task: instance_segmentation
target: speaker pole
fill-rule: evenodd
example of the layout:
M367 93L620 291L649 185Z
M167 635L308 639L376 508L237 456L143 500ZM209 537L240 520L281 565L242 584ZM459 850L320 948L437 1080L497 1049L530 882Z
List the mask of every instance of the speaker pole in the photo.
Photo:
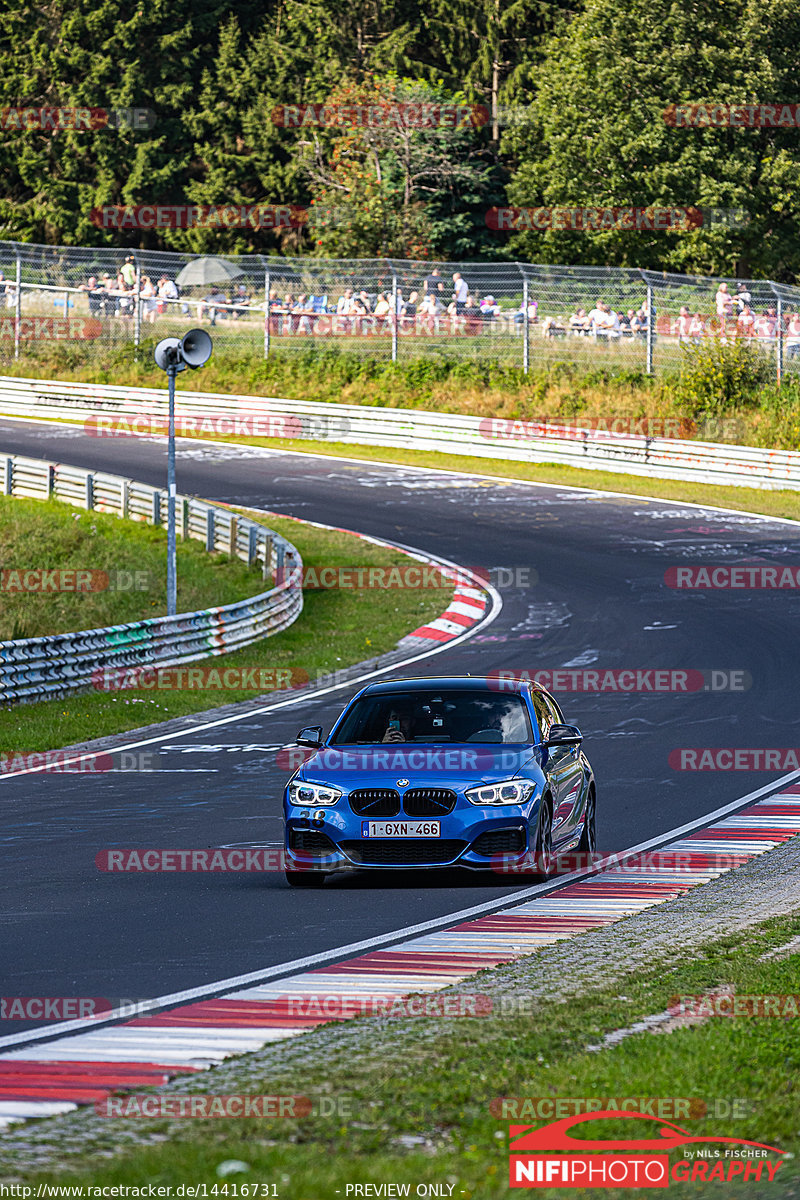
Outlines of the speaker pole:
M169 399L168 455L167 473L168 513L167 580L167 616L175 616L177 611L177 577L175 517L176 503L175 442L175 381L177 370L177 363L172 363L167 367Z
M156 364L167 373L169 402L168 438L167 491L168 508L167 531L168 540L167 553L167 616L175 616L177 611L177 573L175 516L176 500L175 445L175 379L178 372L185 370L187 366L196 369L207 363L214 346L209 335L203 329L191 329L180 341L176 338L162 339L155 348L154 355Z

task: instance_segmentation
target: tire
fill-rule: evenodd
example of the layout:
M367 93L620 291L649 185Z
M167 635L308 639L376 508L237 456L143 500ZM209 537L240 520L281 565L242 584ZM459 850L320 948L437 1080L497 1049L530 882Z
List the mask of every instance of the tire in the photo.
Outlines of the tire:
M544 882L549 878L555 867L555 862L552 849L552 813L549 802L545 799L542 804L537 829L535 855L535 863L542 863L541 868L534 873L533 878L539 882Z
M590 854L595 852L597 847L596 826L596 799L594 787L591 786L588 794L584 824L578 848L579 852Z
M323 872L308 870L295 871L291 870L284 871L286 883L291 887L298 888L318 888L323 886L327 875Z

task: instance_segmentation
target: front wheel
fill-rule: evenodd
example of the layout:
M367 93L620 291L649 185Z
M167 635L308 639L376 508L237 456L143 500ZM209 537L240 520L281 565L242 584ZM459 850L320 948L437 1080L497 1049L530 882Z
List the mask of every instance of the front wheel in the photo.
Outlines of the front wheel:
M543 800L541 808L537 830L535 856L534 860L536 868L534 878L541 882L547 881L555 866L552 847L552 815L550 807L546 800Z
M287 884L291 887L295 887L318 888L323 886L326 878L325 873L311 870L304 870L296 871L287 869L284 873Z

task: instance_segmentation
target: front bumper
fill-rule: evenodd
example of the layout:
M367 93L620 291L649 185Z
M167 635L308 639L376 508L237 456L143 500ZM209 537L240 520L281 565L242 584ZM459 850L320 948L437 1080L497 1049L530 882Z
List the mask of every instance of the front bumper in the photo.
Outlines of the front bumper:
M393 869L408 870L455 866L479 870L493 869L502 871L504 865L519 861L535 843L538 803L502 808L458 807L440 819L440 838L361 838L361 818L349 811L345 805L316 810L287 805L285 846L288 869L317 869L329 872L357 869Z

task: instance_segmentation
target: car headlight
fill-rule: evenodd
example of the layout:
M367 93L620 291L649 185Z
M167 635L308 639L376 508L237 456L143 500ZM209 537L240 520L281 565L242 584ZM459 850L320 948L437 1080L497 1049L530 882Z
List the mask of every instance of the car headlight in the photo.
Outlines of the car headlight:
M290 802L295 805L304 806L330 806L336 804L342 795L342 791L326 784L306 782L292 781L288 789Z
M486 784L470 788L465 791L465 795L468 801L474 805L481 806L493 806L516 805L524 803L535 789L535 784L526 780L507 780L494 783Z

